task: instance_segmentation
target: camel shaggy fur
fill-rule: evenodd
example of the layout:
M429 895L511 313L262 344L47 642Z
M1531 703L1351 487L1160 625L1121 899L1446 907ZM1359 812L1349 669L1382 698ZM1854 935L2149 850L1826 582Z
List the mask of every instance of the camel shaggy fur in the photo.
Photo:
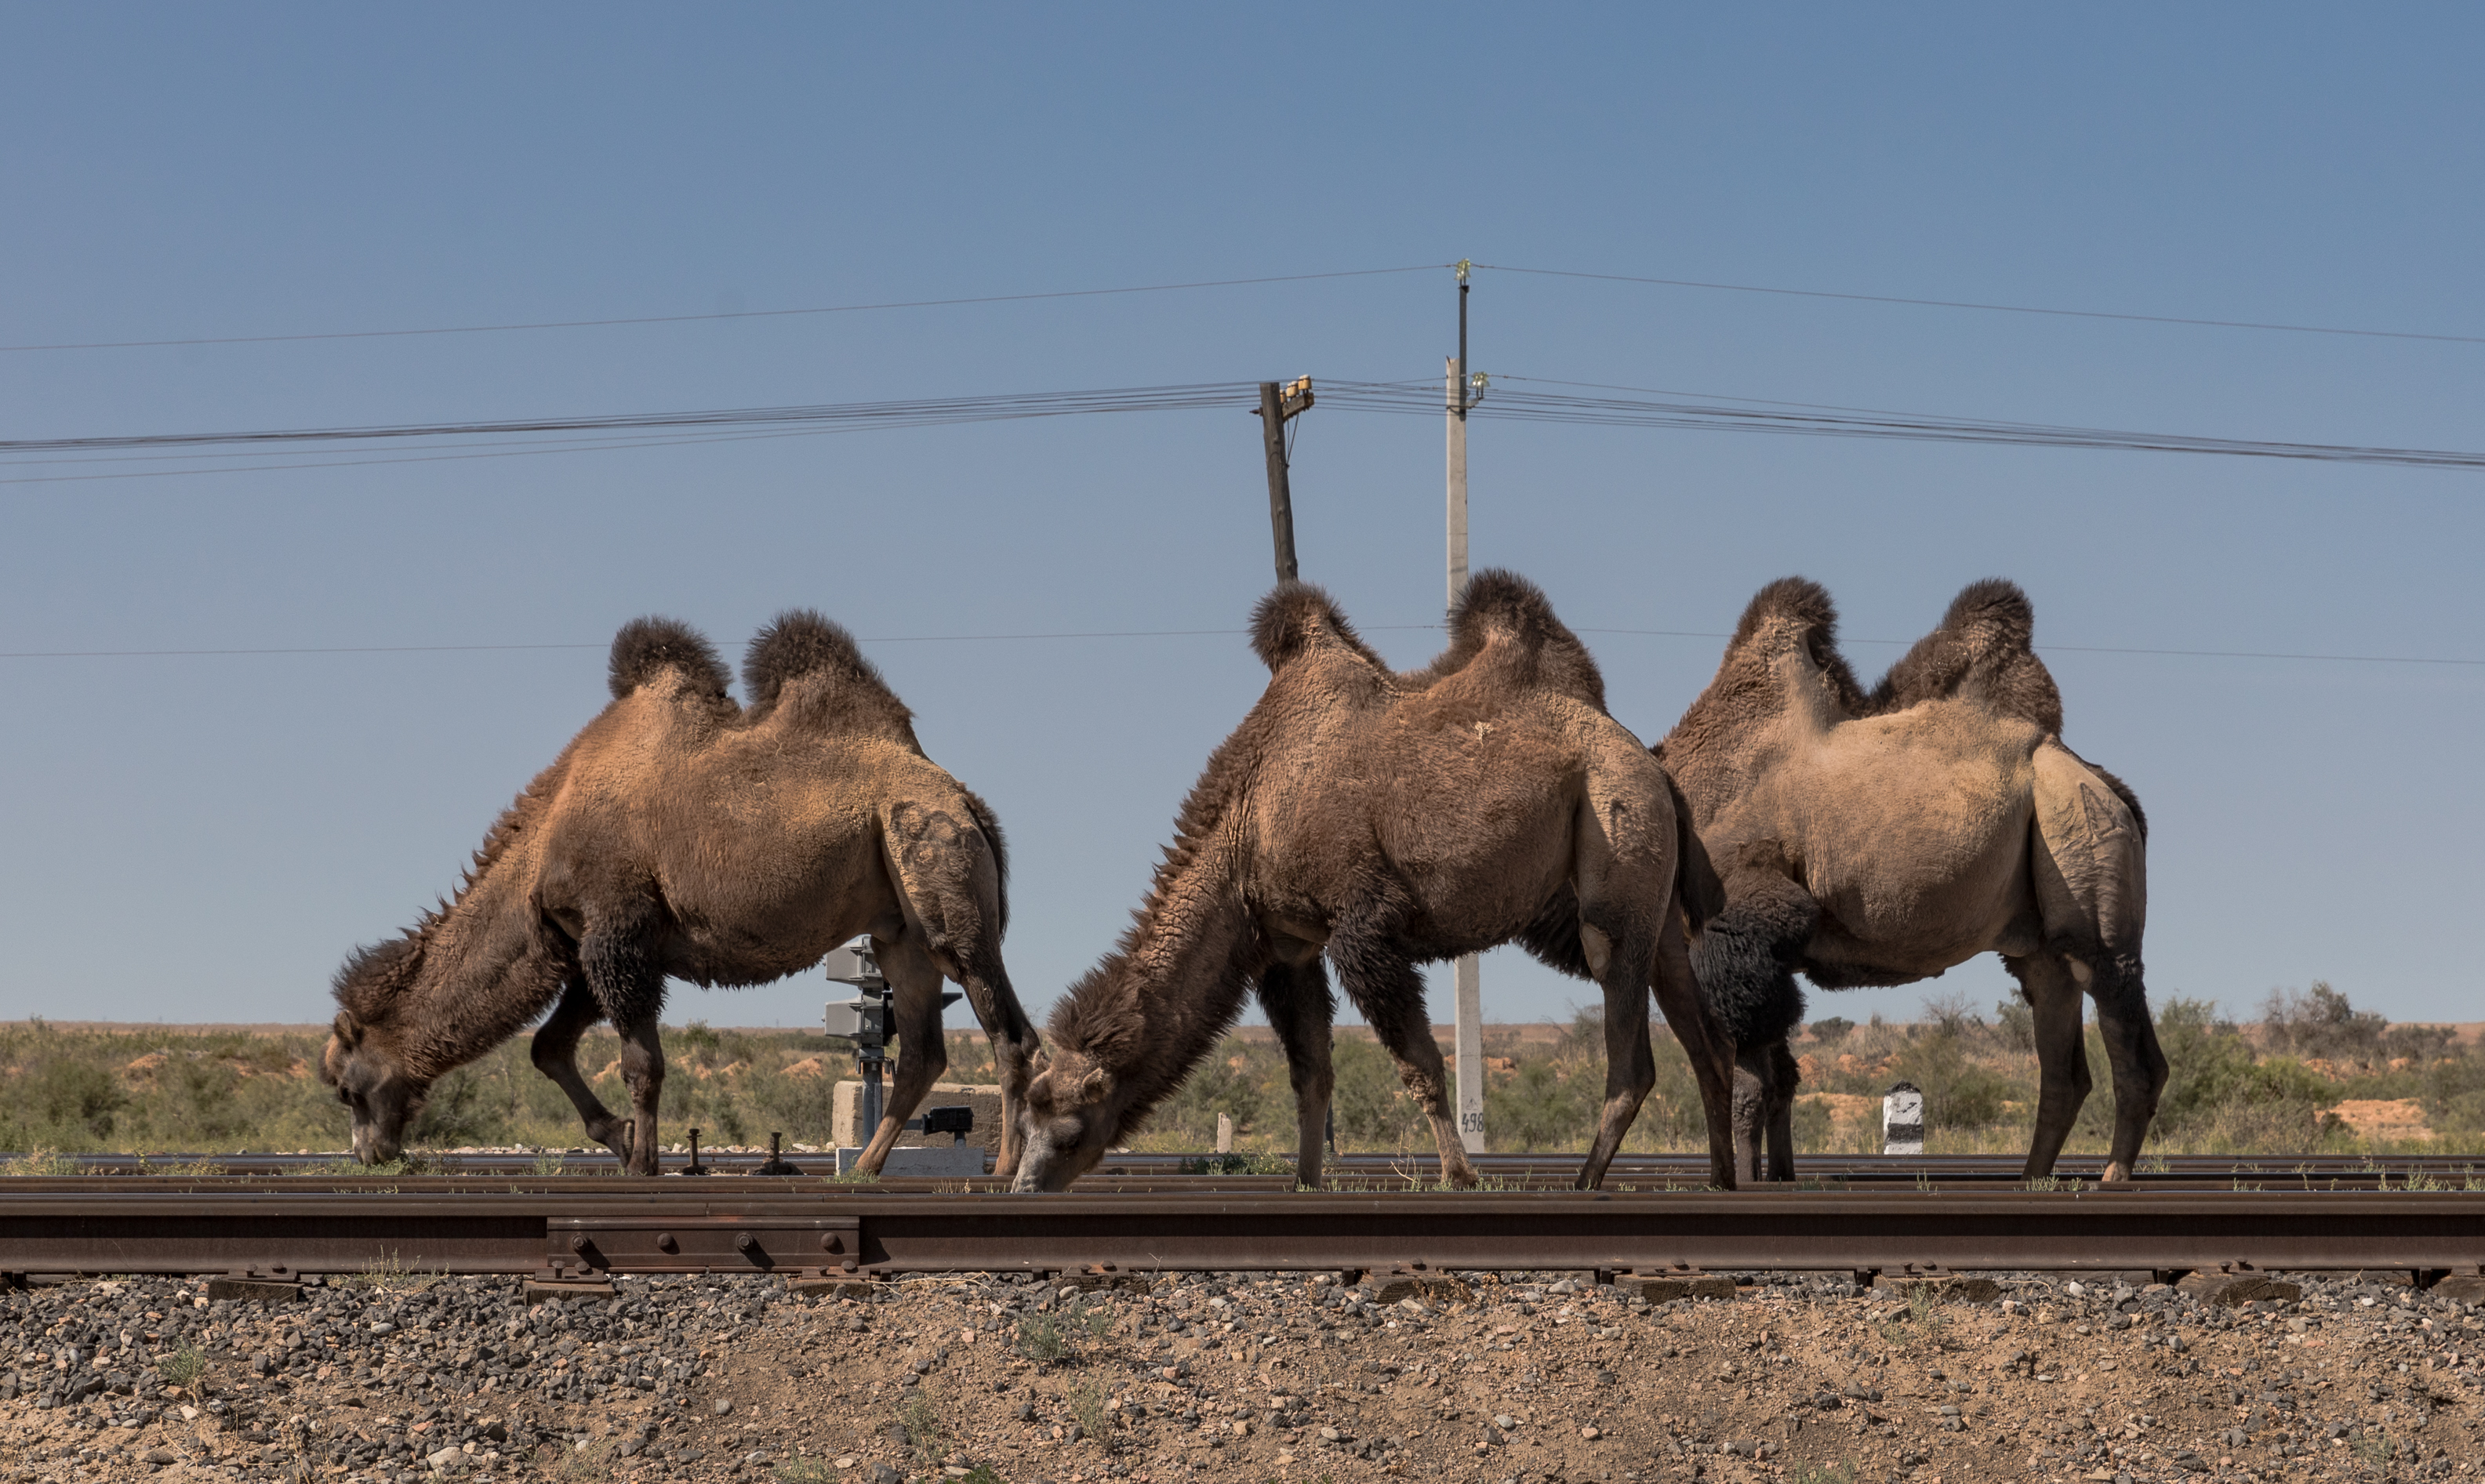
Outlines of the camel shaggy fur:
M1451 648L1426 671L1393 674L1320 588L1288 582L1258 605L1252 639L1271 677L1263 697L1212 757L1179 815L1174 841L1119 948L1075 985L1051 1017L1048 1060L1028 1088L1018 1189L1063 1189L1171 1092L1233 1023L1246 992L1256 992L1288 1057L1298 1115L1298 1182L1319 1185L1335 1001L1321 965L1324 953L1432 1122L1446 1181L1472 1185L1416 966L1517 939L1563 967L1573 957L1604 988L1607 1096L1578 1183L1596 1186L1654 1079L1647 1014L1649 985L1688 1052L1708 1108L1715 1178L1733 1183L1726 1131L1733 1056L1697 995L1678 875L1680 823L1662 769L1605 710L1595 663L1532 583L1504 572L1477 574L1453 618Z
M1866 695L1836 648L1836 613L1823 588L1788 578L1763 587L1744 612L1714 679L1656 751L1682 792L1728 903L1693 953L1703 987L1739 1047L1734 1123L1737 1165L1754 1178L1792 1178L1791 1108L1798 1073L1785 1041L1805 1009L1795 970L1823 989L1910 984L1991 950L2000 954L2033 1007L2042 1087L2026 1174L2047 1175L2091 1085L2082 1040L2082 990L2094 1000L2115 1080L2116 1117L2106 1177L2127 1178L2168 1074L2146 1008L2142 963L2145 819L2131 790L2062 744L2061 695L2032 647L2033 608L2015 584L1988 580L1962 590L1943 621Z
M495 823L458 892L401 937L355 953L336 976L338 1012L320 1070L352 1112L355 1153L368 1163L392 1159L432 1082L553 1011L532 1040L533 1064L573 1100L591 1137L613 1148L632 1174L655 1174L664 1063L658 1030L668 975L706 985L754 985L810 967L836 944L867 931L893 989L900 1052L889 1107L859 1163L875 1172L946 1063L939 1016L942 977L958 981L993 1041L1007 1113L1022 1097L1036 1041L999 956L1007 910L1002 834L989 808L922 754L906 710L843 629L812 612L791 611L754 637L744 666L748 710L728 697L726 671L704 637L668 619L637 619L615 636L609 670L613 699ZM605 1108L574 1065L579 1038L601 1018L619 1032L632 1117L621 1120ZM1011 1169L1017 1141L1005 1131L999 1164Z

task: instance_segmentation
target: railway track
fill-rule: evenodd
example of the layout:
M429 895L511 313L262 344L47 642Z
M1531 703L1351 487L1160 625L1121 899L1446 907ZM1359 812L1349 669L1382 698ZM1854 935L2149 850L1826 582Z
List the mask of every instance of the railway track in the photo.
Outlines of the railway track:
M633 1178L516 1172L401 1176L268 1174L17 1177L0 1181L0 1273L164 1273L251 1276L277 1282L380 1271L526 1275L544 1282L597 1282L624 1274L722 1273L833 1281L958 1271L1106 1275L1169 1271L1590 1271L1652 1278L1770 1270L1936 1275L1975 1271L2237 1273L2392 1269L2430 1278L2485 1272L2485 1192L2446 1170L2395 1161L2389 1189L2315 1173L2324 1162L2259 1160L2247 1179L2220 1160L2214 1177L2173 1163L2162 1177L2105 1189L2084 1182L2037 1192L1954 1169L1918 1182L1874 1174L1845 1188L1707 1192L1657 1161L1639 1161L1598 1193L1533 1188L1533 1166L1498 1172L1510 1188L1464 1193L1395 1189L1291 1192L1282 1177L1130 1173L1101 1176L1065 1195L1011 1196L983 1181L837 1183L811 1177Z
M2485 1156L2182 1155L2150 1157L2133 1176L2135 1186L2225 1189L2245 1186L2335 1189L2485 1188ZM1803 1159L1800 1188L2020 1186L2019 1155L1818 1155ZM233 1178L289 1176L351 1177L360 1172L341 1154L82 1154L64 1157L82 1177ZM602 1151L426 1154L407 1167L406 1174L540 1177L619 1175L618 1161ZM1109 1157L1080 1189L1110 1182L1214 1179L1252 1181L1242 1188L1291 1189L1288 1175L1217 1174L1220 1163L1241 1164L1225 1155L1126 1152ZM1352 1153L1330 1157L1326 1174L1343 1188L1400 1189L1433 1182L1437 1172L1431 1156ZM1488 1187L1566 1189L1578 1170L1576 1154L1470 1155ZM1610 1188L1654 1182L1706 1187L1708 1171L1705 1154L1625 1154L1615 1158L1606 1183ZM751 1175L772 1157L762 1152L701 1153L698 1168L717 1175ZM2094 1184L2102 1174L2103 1156L2060 1159L2056 1182ZM782 1157L807 1176L833 1174L829 1155L794 1152ZM663 1174L679 1175L691 1165L687 1155L663 1155Z

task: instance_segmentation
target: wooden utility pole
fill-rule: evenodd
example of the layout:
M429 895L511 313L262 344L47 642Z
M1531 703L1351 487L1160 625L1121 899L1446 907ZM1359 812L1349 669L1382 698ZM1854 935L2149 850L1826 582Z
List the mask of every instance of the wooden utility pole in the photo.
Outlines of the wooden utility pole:
M1278 382L1261 382L1259 414L1264 424L1264 442L1276 577L1282 582L1298 578L1284 432L1286 422L1314 404L1311 381L1307 376L1282 387Z
M1463 259L1457 264L1459 302L1458 355L1447 363L1447 601L1453 611L1461 600L1469 576L1467 495L1466 413L1473 404L1468 394L1466 364L1469 263ZM1464 1150L1481 1153L1486 1147L1484 1111L1485 1071L1481 1044L1480 964L1475 954L1457 958L1454 966L1455 1066L1459 1131Z

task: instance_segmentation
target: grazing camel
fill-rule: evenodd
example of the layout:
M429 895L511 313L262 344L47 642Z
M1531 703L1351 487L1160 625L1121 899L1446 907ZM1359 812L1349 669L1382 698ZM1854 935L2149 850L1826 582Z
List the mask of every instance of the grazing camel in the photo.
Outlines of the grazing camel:
M2033 1007L2042 1086L2026 1175L2047 1175L2091 1085L2083 1044L2081 992L2093 997L2116 1083L2116 1118L2106 1178L2128 1178L2169 1071L2146 1009L2142 965L2145 819L2129 788L2062 745L2060 692L2032 648L2033 609L2022 591L2006 580L1975 582L1868 697L1836 649L1834 607L1818 584L1791 577L1762 587L1741 618L1715 677L1655 752L1683 794L1728 902L1692 955L1704 989L1738 1045L1734 1122L1736 1164L1753 1178L1792 1179L1791 1107L1799 1073L1785 1041L1805 1009L1795 970L1823 989L1910 984L1991 950L2000 954Z
M1597 1186L1654 1078L1646 1011L1650 985L1689 1054L1708 1108L1714 1178L1731 1186L1732 1053L1700 1001L1689 959L1678 863L1682 824L1663 771L1630 734L1606 715L1595 663L1532 583L1504 572L1478 573L1451 620L1452 645L1429 670L1394 675L1320 588L1287 582L1261 602L1253 619L1253 646L1272 673L1265 695L1212 757L1186 802L1149 894L1116 950L1074 986L1051 1018L1048 1059L1028 1087L1017 1189L1062 1190L1175 1088L1233 1023L1246 991L1255 989L1287 1056L1298 1108L1298 1183L1320 1184L1335 1001L1320 965L1324 952L1432 1122L1446 1181L1472 1186L1415 965L1519 939L1556 963L1573 953L1603 985L1608 1093L1578 1184Z
M668 619L637 619L615 635L609 669L614 699L500 817L455 896L400 937L354 953L336 977L337 1015L320 1072L352 1111L355 1154L367 1163L390 1160L435 1079L491 1049L553 1006L532 1042L533 1065L570 1095L591 1137L613 1148L632 1174L656 1174L663 1061L658 1025L668 975L708 985L752 985L806 969L839 943L867 931L892 987L900 1052L891 1100L859 1165L875 1172L946 1062L939 1016L942 977L958 981L994 1043L1006 1118L1023 1094L1036 1042L998 951L1006 921L1006 861L1000 829L987 805L922 755L905 708L843 629L813 612L786 612L751 640L745 666L748 711L728 697L726 671L704 637ZM574 1065L577 1041L600 1018L619 1031L631 1118L607 1111ZM1005 1128L998 1168L1012 1170L1016 1138Z

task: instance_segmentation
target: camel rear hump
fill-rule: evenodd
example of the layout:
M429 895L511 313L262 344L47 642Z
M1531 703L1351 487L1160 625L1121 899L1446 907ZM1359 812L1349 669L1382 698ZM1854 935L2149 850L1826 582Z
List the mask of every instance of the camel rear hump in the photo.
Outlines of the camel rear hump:
M1518 668L1513 679L1522 686L1550 689L1603 713L1606 703L1600 670L1585 645L1557 616L1547 596L1533 581L1505 569L1487 569L1475 573L1449 617L1450 646L1428 667L1400 678L1403 687L1424 689L1470 665L1496 635L1506 639Z
M910 723L913 715L844 627L810 609L789 609L755 634L745 655L743 676L751 720L756 723L782 710L804 724L888 737L919 750Z
M2034 723L2047 735L2059 735L2063 724L2060 692L2043 662L2033 653L2034 607L2020 586L2004 579L1987 579L1970 584L1953 599L1939 627L1917 642L1875 687L1869 706L1874 714L1901 710L1926 700L1954 697L1980 701L2007 715Z

